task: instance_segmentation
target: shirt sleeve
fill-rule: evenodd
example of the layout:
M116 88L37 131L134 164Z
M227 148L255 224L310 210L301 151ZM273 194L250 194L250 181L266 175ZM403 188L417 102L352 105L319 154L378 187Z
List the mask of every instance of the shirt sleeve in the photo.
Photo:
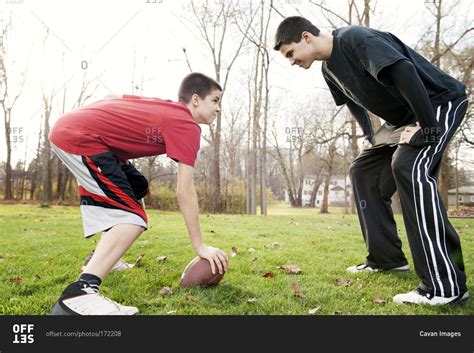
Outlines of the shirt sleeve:
M163 136L166 148L166 153L168 157L174 160L188 165L194 167L197 156L200 146L200 133L201 131L199 125L188 122L178 122L177 124L171 125L163 128L162 135Z
M359 43L354 49L354 51L362 67L373 77L382 84L386 85L387 84L379 74L384 68L393 64L401 60L409 59L396 49L393 44L381 37L372 36L367 38Z
M332 80L323 65L322 71L323 75L324 78L327 84L335 102L337 106L343 105L347 103L349 99L339 88L336 83Z
M382 75L396 87L402 96L407 102L422 128L413 139L412 144L418 146L427 145L439 141L439 136L441 132L439 125L435 117L428 94L425 87L414 66L411 62L403 60L392 65L386 69Z
M371 122L366 109L361 107L355 103L351 100L347 101L347 106L350 111L360 126L364 134L369 141L371 141L374 135Z

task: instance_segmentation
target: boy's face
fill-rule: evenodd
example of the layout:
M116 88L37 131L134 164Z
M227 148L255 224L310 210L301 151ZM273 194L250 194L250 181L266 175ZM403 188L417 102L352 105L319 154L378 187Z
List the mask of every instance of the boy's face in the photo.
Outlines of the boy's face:
M220 109L219 105L222 91L215 89L203 99L196 95L192 98L193 102L194 110L194 115L196 122L209 125L215 120Z
M291 65L297 65L305 69L309 69L314 61L315 59L313 49L310 43L311 39L308 35L304 35L309 32L303 32L302 39L297 43L293 42L289 44L282 44L279 50L285 58L289 59Z

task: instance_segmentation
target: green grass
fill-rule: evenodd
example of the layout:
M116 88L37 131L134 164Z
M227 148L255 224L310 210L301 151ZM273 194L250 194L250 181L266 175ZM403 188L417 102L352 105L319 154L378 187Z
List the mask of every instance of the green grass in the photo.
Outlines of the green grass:
M181 214L149 210L150 229L141 236L123 258L132 263L141 253L145 254L141 266L125 272L111 273L100 287L103 294L123 304L138 306L142 315L224 314L241 315L307 315L309 309L321 306L317 315L474 315L474 300L458 307L401 306L390 301L393 295L413 289L419 282L414 272L399 274L349 274L344 271L347 266L362 262L366 255L356 216L342 214L341 210L335 209L323 216L313 209L292 209L284 205L273 205L268 216L220 215L201 215L204 236L207 243L221 248L229 254L230 268L219 286L208 289L180 289L179 282L181 271L194 256ZM52 305L65 286L78 277L84 259L98 241L98 236L83 240L80 212L77 207L53 207L46 209L29 205L0 205L0 314L18 315L27 314L41 315L48 314ZM473 294L474 260L474 219L453 219L452 224L460 232L469 287ZM397 216L403 247L412 267L411 257L401 217ZM297 275L286 274L276 267L287 264L297 264L303 272ZM172 287L173 295L164 297L158 293L165 286ZM294 297L293 283L299 284L304 298ZM351 284L347 287L335 285L337 279L351 279ZM372 297L378 294L387 304L374 303ZM156 257L162 255L169 256L166 262L157 262ZM230 252L234 245L239 253L230 258ZM274 272L274 278L263 278L265 272ZM190 295L196 297L196 301L185 300ZM12 282L18 276L21 280Z

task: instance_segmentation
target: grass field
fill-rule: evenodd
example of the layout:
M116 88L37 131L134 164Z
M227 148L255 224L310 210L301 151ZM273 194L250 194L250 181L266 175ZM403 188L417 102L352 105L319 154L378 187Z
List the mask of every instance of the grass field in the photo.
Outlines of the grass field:
M349 274L344 271L347 266L363 262L366 254L356 215L344 215L337 209L324 216L311 209L292 209L283 204L271 207L269 216L221 215L201 215L201 223L206 243L222 248L229 254L230 268L219 286L208 289L180 289L179 282L181 271L194 256L181 214L149 210L150 229L142 235L123 258L131 263L141 254L145 254L139 266L125 272L111 273L100 287L103 294L123 304L138 306L142 315L186 315L190 314L225 315L308 315L309 310L317 308L315 315L474 315L474 300L458 307L399 306L390 301L393 295L411 290L419 283L414 272L399 274L379 273ZM55 206L47 209L32 205L0 205L0 314L18 315L27 314L41 315L48 314L52 305L65 286L78 277L85 256L95 247L98 236L83 240L79 208ZM473 293L474 259L474 219L451 219L462 239L463 251L470 292ZM405 252L412 266L411 256L402 220L396 216ZM287 274L278 266L296 264L301 270L301 274ZM171 287L172 295L159 294L162 287ZM167 256L167 261L157 262L156 256ZM237 256L230 255L232 246L237 249ZM303 297L294 296L296 286Z

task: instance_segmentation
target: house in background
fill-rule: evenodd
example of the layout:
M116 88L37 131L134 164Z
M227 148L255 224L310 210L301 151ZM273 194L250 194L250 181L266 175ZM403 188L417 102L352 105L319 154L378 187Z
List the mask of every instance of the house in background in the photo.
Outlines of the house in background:
M474 206L474 186L462 186L458 188L458 203L459 205L468 206ZM448 192L448 200L449 206L455 206L456 204L456 190L455 188L453 189L449 189Z
M328 199L329 206L338 207L344 207L344 197L346 196L347 205L351 205L352 189L349 176L339 175L334 175L330 180ZM311 194L315 180L314 176L305 176L303 184L302 201L302 206L308 206L311 198ZM315 206L318 207L322 204L324 189L324 182L322 182L316 195ZM285 191L285 203L289 203L288 191Z

